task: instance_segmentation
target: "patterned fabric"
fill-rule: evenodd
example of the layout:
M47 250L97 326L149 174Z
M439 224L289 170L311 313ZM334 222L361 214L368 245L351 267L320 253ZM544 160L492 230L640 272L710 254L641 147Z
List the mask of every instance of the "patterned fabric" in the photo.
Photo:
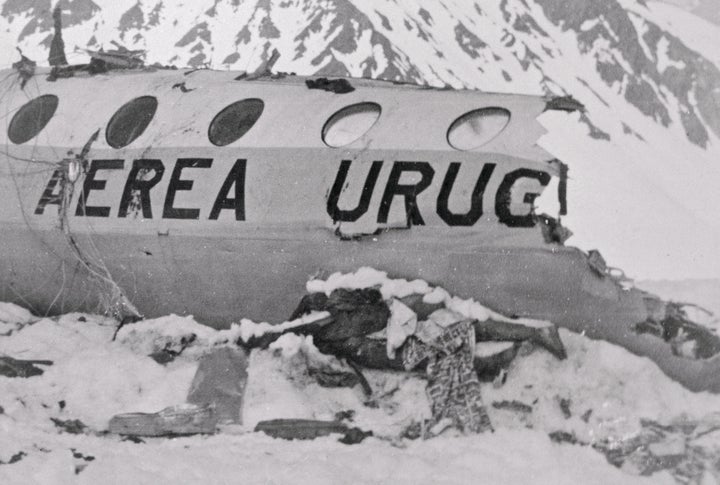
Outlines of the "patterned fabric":
M453 426L465 433L478 433L493 429L486 411L482 403L480 384L473 366L475 335L472 320L466 320L448 327L435 341L428 343L424 342L415 337L409 337L403 348L403 364L407 370L412 370L424 361L428 362L426 370L428 378L427 393L431 403L432 419L427 429L431 429L443 420L449 420Z

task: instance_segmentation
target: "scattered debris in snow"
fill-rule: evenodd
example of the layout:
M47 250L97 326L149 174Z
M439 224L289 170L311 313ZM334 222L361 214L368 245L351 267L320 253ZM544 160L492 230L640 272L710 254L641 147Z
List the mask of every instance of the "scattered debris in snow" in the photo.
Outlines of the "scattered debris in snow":
M317 373L350 372L342 360L319 352L312 335L285 333L264 349L253 349L248 356L242 425L220 426L220 433L210 436L127 439L107 433L112 416L132 411L151 413L184 403L203 356L241 341L240 325L218 332L187 317L170 316L126 325L112 342L115 321L102 316L75 314L40 319L3 303L0 319L16 329L0 338L0 353L22 359L50 359L55 363L33 379L0 378L0 483L95 483L115 480L150 483L222 481L235 474L240 462L247 483L306 481L330 483L347 476L355 483L374 483L392 476L394 483L464 482L471 476L497 483L526 483L529 476L537 483L712 483L720 481L720 437L716 395L690 392L663 374L651 360L634 356L619 347L560 329L560 336L567 349L567 359L559 360L546 352L533 352L521 344L502 381L481 383L479 389L496 432L462 437L449 429L434 439L413 441L405 433L432 417L422 374L374 370L363 371L374 392L371 403L359 387L325 387ZM446 303L467 318L490 313L473 302L457 299L419 280L411 282L389 280L383 273L365 268L354 275L340 275L308 284L331 294L335 286L363 288L379 285L383 298L403 298L417 292L426 303ZM348 452L334 435L309 441L283 441L253 432L259 423L280 419L323 421L374 433ZM173 349L191 335L196 335L183 351L163 365L148 356L161 349Z

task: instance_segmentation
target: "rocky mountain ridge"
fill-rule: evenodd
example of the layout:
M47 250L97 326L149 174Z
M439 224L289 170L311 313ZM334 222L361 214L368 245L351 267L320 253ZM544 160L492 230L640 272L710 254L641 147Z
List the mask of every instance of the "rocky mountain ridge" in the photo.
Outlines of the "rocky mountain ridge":
M346 75L494 90L597 97L598 102L611 106L614 102L592 88L598 83L622 98L655 122L684 131L691 142L704 147L720 138L720 68L654 22L648 4L642 0L573 1L571 6L564 0L531 0L415 2L353 2L349 0L204 0L190 3L179 0L141 0L114 2L95 0L60 0L68 46L92 49L107 47L112 39L132 49L147 49L151 61L180 66L249 69L263 61L275 47L282 53L278 69L307 74ZM0 12L7 42L15 43L32 56L42 59L52 36L51 0L6 0ZM574 47L594 64L594 77L576 75L572 80L552 66L554 60L565 58L567 47ZM592 136L608 137L607 129L594 122L591 131ZM577 82L588 87L578 94ZM624 124L624 132L632 132L634 127Z

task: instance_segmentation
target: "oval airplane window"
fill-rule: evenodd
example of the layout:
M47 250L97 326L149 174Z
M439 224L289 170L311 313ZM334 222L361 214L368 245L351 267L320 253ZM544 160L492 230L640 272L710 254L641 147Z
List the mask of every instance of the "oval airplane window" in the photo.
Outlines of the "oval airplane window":
M487 143L497 136L506 127L510 120L511 115L509 111L503 108L495 107L489 107L471 111L463 115L454 121L450 127L447 135L448 143L454 148L461 150L471 150Z
M106 140L109 145L114 148L122 148L128 145L143 134L153 118L157 109L158 103L156 98L152 96L143 96L131 100L116 111L107 126L106 133Z
M377 121L381 113L381 109L380 105L370 102L365 102L344 107L330 117L323 128L322 133L323 140L329 147L341 147L349 144L357 140L370 130Z
M263 113L264 107L264 102L260 99L253 98L251 99L245 99L231 104L218 113L212 121L208 131L208 138L215 146L225 146L236 141L246 134L254 125Z
M12 119L8 128L8 138L15 144L21 144L26 142L38 135L54 115L58 106L59 101L57 96L53 95L44 95L36 98L23 105L15 114Z

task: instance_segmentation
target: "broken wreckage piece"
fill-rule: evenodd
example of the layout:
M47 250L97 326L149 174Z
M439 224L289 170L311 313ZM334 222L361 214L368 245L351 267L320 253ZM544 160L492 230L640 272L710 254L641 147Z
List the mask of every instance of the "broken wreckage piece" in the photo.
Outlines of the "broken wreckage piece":
M7 356L0 356L0 375L12 378L16 377L25 378L44 374L44 370L37 365L51 365L54 363L49 360L25 360L17 359Z
M315 79L309 79L305 82L308 89L317 89L339 94L346 94L355 91L355 89L347 79L341 78L336 79L319 78Z
M168 407L156 413L127 413L114 416L109 423L109 432L116 434L130 436L136 436L155 437L200 434L211 434L215 432L218 419L213 406L209 405L200 406L192 404L181 405Z
M200 406L210 405L214 410L215 416L219 423L242 424L242 409L244 392L248 376L247 368L248 364L247 356L243 348L222 347L203 356L201 360L188 392L187 402Z
M211 434L215 432L218 424L241 424L243 399L247 376L247 356L242 348L221 347L211 351L202 357L188 393L186 404L166 408L156 413L127 413L114 416L109 423L109 432L126 436L142 436L151 437L202 434Z
M720 354L720 337L712 329L694 322L689 318L685 308L687 305L675 302L665 302L647 293L645 302L649 315L646 320L638 323L634 326L634 331L640 334L647 334L661 339L669 344L674 355L684 358L693 360L712 359Z
M275 419L258 422L254 430L256 432L262 432L275 438L280 438L288 440L309 440L333 434L342 434L343 436L338 441L347 444L354 444L359 443L367 437L374 435L371 431L364 431L356 427L350 427L338 421L326 421L303 419Z

